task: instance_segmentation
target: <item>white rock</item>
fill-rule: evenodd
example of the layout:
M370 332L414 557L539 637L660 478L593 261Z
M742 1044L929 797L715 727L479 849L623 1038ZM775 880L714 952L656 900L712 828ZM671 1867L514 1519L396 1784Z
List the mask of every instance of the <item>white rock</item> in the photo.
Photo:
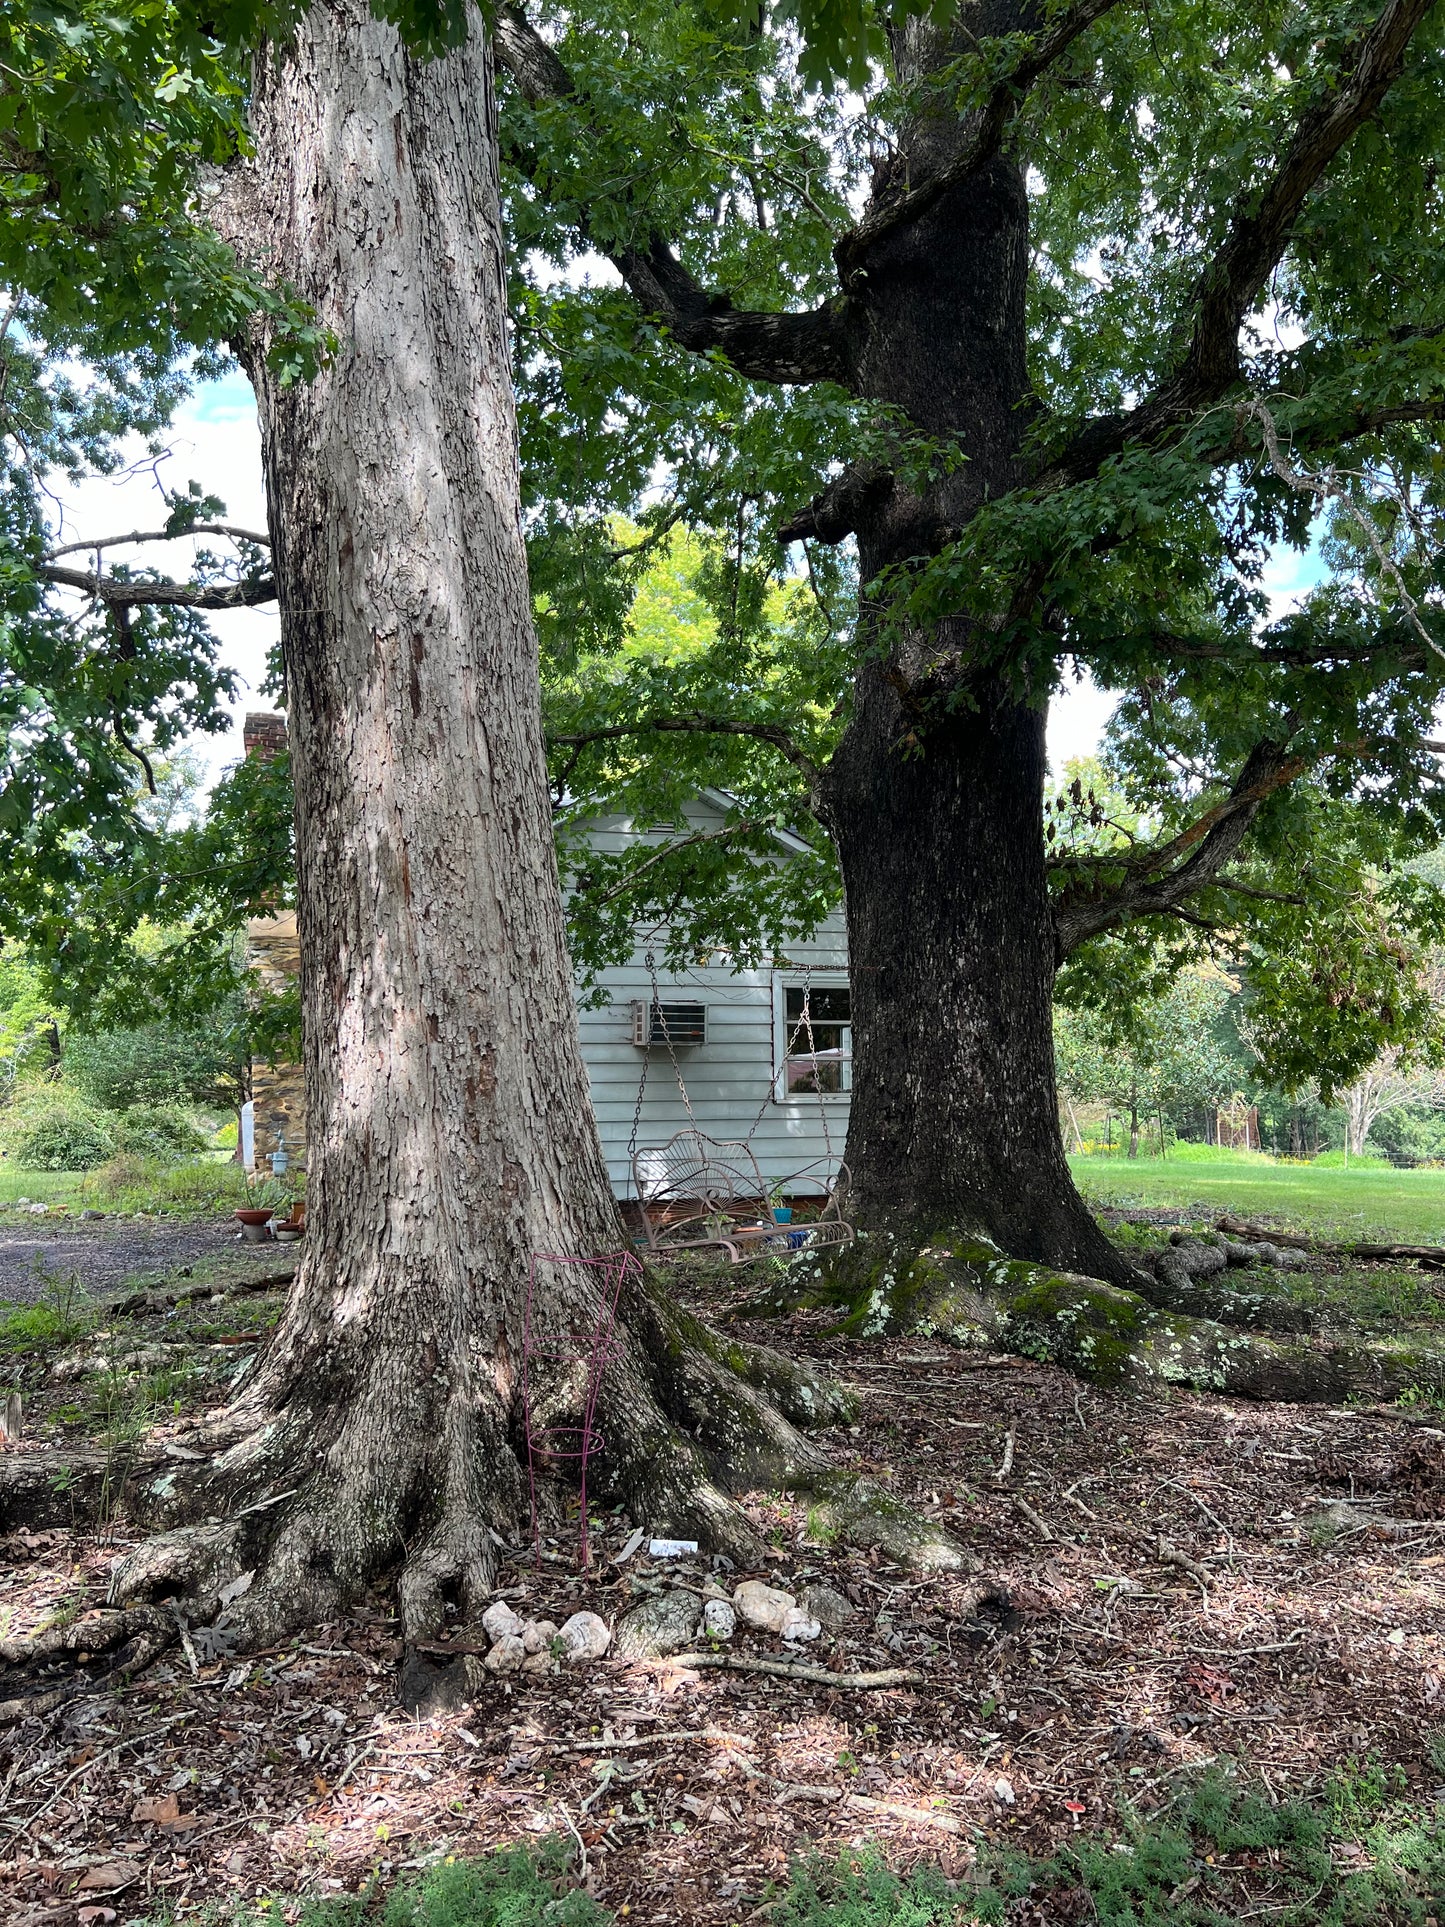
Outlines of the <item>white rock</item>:
M788 1610L779 1631L783 1640L789 1642L811 1641L818 1638L822 1630L820 1622L796 1606Z
M758 1579L742 1582L735 1590L732 1604L745 1625L776 1633L780 1631L789 1611L795 1608L797 1603L793 1595L770 1587Z
M736 1626L736 1614L732 1605L726 1600L711 1598L706 1601L704 1608L704 1631L710 1636L724 1640L732 1637Z
M539 1621L527 1620L523 1626L521 1635L526 1652L531 1656L548 1650L552 1641L558 1637L558 1628L555 1623L548 1620Z
M992 1791L994 1800L1001 1806L1010 1807L1016 1803L1016 1796L1013 1784L1006 1778L1000 1775L993 1784Z
M560 1635L567 1649L567 1655L570 1661L601 1658L608 1651L612 1635L605 1621L598 1614L588 1611L581 1611L569 1617L560 1627Z
M498 1600L489 1605L482 1617L483 1628L493 1643L509 1636L521 1638L524 1623L505 1601Z
M558 1670L558 1661L549 1651L541 1650L530 1654L522 1661L521 1670L524 1674L536 1676L546 1676Z
M527 1656L521 1638L515 1635L507 1634L497 1640L486 1656L484 1663L487 1669L495 1673L508 1673L519 1670Z

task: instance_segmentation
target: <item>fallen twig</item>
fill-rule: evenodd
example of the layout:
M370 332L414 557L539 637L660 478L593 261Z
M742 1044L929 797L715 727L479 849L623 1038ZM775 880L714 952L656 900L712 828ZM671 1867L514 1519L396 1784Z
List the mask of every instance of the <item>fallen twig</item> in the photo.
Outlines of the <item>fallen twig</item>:
M1054 1531L1035 1509L1019 1493L1012 1493L1011 1497L1016 1510L1031 1524L1044 1540L1051 1541L1055 1539Z
M1014 1458L1017 1433L1017 1421L1010 1423L1006 1437L1002 1460L993 1477L1000 1482L1007 1478L1012 1469Z
M1157 1544L1156 1557L1163 1563L1182 1571L1195 1578L1206 1595L1215 1578L1208 1570L1160 1535Z
M868 1673L844 1674L799 1662L789 1662L725 1654L686 1652L675 1656L673 1663L686 1668L712 1669L761 1674L851 1690L877 1690L926 1684L925 1675L914 1670L897 1668Z
M792 1800L807 1800L829 1805L841 1806L957 1834L963 1830L961 1823L950 1815L859 1795L850 1790L787 1781L734 1755L734 1761L747 1777L778 1789L780 1804Z
M1412 1260L1425 1264L1445 1268L1445 1247L1433 1245L1361 1242L1351 1244L1319 1240L1283 1233L1226 1216L1219 1219L1215 1228L1229 1235L1322 1254L1366 1260L1397 1258Z

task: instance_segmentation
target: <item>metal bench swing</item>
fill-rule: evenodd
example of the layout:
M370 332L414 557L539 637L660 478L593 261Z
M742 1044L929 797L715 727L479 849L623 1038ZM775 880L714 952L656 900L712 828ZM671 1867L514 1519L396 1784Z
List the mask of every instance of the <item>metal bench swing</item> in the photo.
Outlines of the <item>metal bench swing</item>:
M841 1057L841 1051L814 1050L810 997L804 996L807 1051L788 1057L785 1076L797 1066L812 1067L826 1149L824 1157L813 1160L769 1187L750 1145L772 1098L771 1084L744 1140L718 1140L700 1130L668 1028L664 1024L663 1037L689 1123L659 1146L638 1146L637 1138L649 1066L644 1056L629 1149L630 1174L644 1234L638 1241L654 1260L694 1251L714 1250L735 1265L854 1241L854 1228L842 1218L840 1198L848 1189L848 1166L834 1155L826 1105L822 1103L821 1068L825 1061ZM773 1222L770 1193L822 1199L817 1216L798 1222ZM660 1003L654 958L649 951L646 960L651 975L654 1007Z

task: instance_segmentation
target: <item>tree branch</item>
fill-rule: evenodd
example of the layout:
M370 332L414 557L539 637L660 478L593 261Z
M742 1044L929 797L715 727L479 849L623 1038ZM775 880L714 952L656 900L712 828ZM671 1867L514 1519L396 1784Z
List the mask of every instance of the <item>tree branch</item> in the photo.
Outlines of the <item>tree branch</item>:
M1077 4L1053 23L991 88L958 152L940 170L906 186L895 198L886 191L879 204L835 244L834 255L845 287L861 264L863 255L883 238L927 212L949 189L960 184L997 151L1009 123L1015 118L1029 90L1090 26L1119 4L1119 0L1079 0Z
M848 383L849 371L838 301L799 314L735 310L727 293L705 290L674 253L666 238L652 231L641 246L604 244L590 231L585 212L579 216L579 238L611 259L631 292L651 319L684 347L698 354L720 353L744 376L780 384L805 384L821 380ZM498 60L530 104L578 98L574 80L556 53L514 8L501 8L496 16L492 34Z
M1130 413L1089 422L1034 485L1047 491L1091 478L1105 462L1132 442L1160 443L1176 435L1201 409L1219 400L1240 377L1239 335L1244 318L1285 251L1306 198L1355 131L1374 114L1401 69L1412 37L1436 0L1388 0L1373 23L1350 44L1330 85L1322 88L1298 121L1285 156L1264 186L1247 188L1237 197L1221 247L1196 284L1194 320L1188 345L1174 376Z
M659 716L637 722L608 725L584 732L549 735L547 739L550 747L569 747L580 750L599 742L669 732L715 734L748 737L767 742L805 775L812 792L821 781L822 769L797 744L785 726L694 714L680 717Z
M255 578L232 584L206 586L159 581L123 580L51 565L39 565L32 571L39 579L63 587L74 588L107 605L191 607L206 610L252 607L275 599L277 591L272 577Z
M1252 749L1227 799L1205 812L1166 844L1111 860L1101 858L1101 866L1125 871L1126 882L1106 895L1062 901L1055 911L1056 942L1061 961L1086 941L1137 915L1169 914L1195 920L1182 909L1187 899L1212 883L1238 851L1263 801L1308 769L1312 758L1287 754L1281 745L1266 740ZM1179 866L1161 878L1158 873L1175 864Z
M183 529L136 532L103 539L70 543L47 552L43 560L50 563L67 554L80 553L94 553L117 546L181 539L196 534L210 534L269 548L269 536L229 525L209 522L196 522Z
M870 462L853 464L812 499L809 505L777 528L777 539L783 544L813 538L828 546L836 545L858 530L865 518L878 510L892 491L896 481L891 472L880 464Z
M662 846L632 868L621 881L616 883L595 900L595 907L599 909L629 893L643 874L677 852L700 844L722 842L772 827L752 820L744 820L716 831L700 831ZM587 885L578 886L578 895L584 897L589 895Z
M1364 643L1326 641L1319 643L1290 642L1286 643L1223 642L1181 636L1168 632L1152 632L1146 635L1118 638L1114 645L1147 650L1151 660L1178 661L1214 661L1238 663L1279 663L1299 668L1358 661L1388 661L1402 670L1417 670L1428 666L1425 648L1392 640ZM1084 662L1106 653L1104 645L1093 649L1068 641L1067 652Z

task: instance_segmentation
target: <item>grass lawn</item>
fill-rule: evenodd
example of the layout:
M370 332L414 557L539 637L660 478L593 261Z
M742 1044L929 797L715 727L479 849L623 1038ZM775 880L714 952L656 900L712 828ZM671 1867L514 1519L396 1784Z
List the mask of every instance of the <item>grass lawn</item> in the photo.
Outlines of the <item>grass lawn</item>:
M1275 1164L1258 1155L1243 1154L1209 1159L1070 1157L1070 1165L1084 1195L1093 1203L1114 1206L1167 1206L1195 1210L1206 1220L1228 1213L1249 1218L1265 1217L1282 1228L1334 1239L1445 1244L1445 1170L1347 1169L1336 1166Z
M22 1196L30 1201L74 1205L79 1205L86 1174L79 1172L40 1172L22 1169L9 1159L0 1159L0 1204L12 1204Z

